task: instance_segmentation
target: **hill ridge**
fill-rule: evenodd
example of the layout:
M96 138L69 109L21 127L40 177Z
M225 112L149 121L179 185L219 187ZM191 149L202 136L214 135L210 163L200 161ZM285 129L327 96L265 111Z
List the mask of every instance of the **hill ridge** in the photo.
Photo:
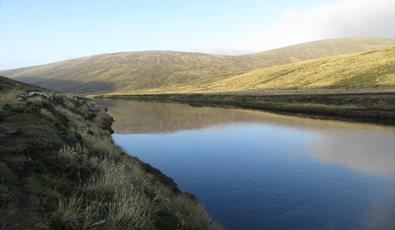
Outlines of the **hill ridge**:
M75 93L92 94L103 94L129 91L130 93L157 90L168 88L177 91L184 91L190 88L195 88L215 82L226 81L226 79L259 69L336 55L340 55L386 48L394 46L394 39L378 39L347 38L343 39L330 39L300 44L253 54L237 56L219 55L192 52L172 51L152 51L122 52L106 54L101 54L58 62L44 65L13 70L3 71L3 75L30 83L53 89Z

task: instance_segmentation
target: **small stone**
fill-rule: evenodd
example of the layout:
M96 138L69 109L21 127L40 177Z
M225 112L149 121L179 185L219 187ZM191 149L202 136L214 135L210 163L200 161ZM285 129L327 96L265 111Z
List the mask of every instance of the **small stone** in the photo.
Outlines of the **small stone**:
M49 99L52 97L47 94L42 92L29 92L27 95L27 97L32 97L39 96L44 97Z

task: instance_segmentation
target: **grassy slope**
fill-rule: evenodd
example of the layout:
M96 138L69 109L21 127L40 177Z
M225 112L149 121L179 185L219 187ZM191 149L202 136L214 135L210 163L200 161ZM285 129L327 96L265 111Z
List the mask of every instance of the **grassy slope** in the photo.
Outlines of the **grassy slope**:
M251 59L266 60L270 66L286 64L302 61L325 57L361 52L380 49L393 46L395 45L395 39L377 39L355 38L346 38L344 39L331 39L304 43L259 53L248 55Z
M393 39L333 39L302 44L250 55L238 56L216 56L204 54L163 51L131 52L106 54L60 62L51 64L8 71L2 73L8 76L43 86L64 91L92 94L116 93L171 92L187 92L197 90L206 90L213 86L218 89L223 89L217 85L228 79L255 69L291 63L329 56L372 50L391 46L395 43Z
M200 92L210 93L215 92L269 92L285 90L308 90L327 89L348 90L365 89L369 90L378 89L395 89L395 47L391 48L371 51L361 53L341 55L305 61L265 68L260 68L241 74L218 80L196 84L187 84L172 86L163 86L152 89L133 90L134 93L177 93ZM127 91L123 92L117 92L112 94L126 94L131 91Z
M301 62L250 71L244 74L222 80L209 85L202 90L215 91L235 91L268 90L295 89L356 89L363 88L367 89L382 88L395 88L395 46L394 48L355 54L330 57Z
M0 229L214 229L218 228L193 197L180 191L172 180L153 168L137 159L128 156L112 143L111 134L112 118L105 113L103 109L87 99L60 94L0 77L0 183ZM31 91L46 92L51 98L39 96L26 96Z

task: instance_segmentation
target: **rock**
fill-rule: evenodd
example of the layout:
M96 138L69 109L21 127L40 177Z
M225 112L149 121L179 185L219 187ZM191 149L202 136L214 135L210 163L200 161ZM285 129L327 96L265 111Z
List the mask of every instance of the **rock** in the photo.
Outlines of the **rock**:
M15 135L20 134L20 130L18 129L10 129L12 130L8 130L3 133L6 135Z
M27 97L32 97L39 96L44 97L48 99L52 99L50 98L52 97L47 94L42 92L38 92L32 91L34 92L29 92L27 95Z

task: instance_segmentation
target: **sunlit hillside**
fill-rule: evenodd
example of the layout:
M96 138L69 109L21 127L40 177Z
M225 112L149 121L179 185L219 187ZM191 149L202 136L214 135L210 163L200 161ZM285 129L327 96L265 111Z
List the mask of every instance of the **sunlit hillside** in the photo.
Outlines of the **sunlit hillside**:
M282 89L320 89L324 88L329 89L359 89L388 88L395 88L395 48L387 49L356 54L336 56L332 57L313 60L254 70L243 74L213 83L206 88L207 90L222 91L262 90L267 89L275 90Z
M344 86L348 87L371 86L392 86L393 82L388 74L384 76L379 72L375 72L379 65L386 69L385 65L391 65L391 51L365 55L359 57L345 56L310 62L303 62L288 66L277 66L313 59L386 48L393 46L394 39L335 39L312 42L249 55L237 56L219 56L197 53L192 53L165 51L128 52L98 55L38 66L6 71L2 72L5 76L46 87L63 91L91 94L165 92L183 92L217 90L246 90L260 88L281 88ZM374 74L379 79L379 83L366 83L366 78L370 76L363 78L365 83L353 83L347 81L339 82L346 74L348 78L362 73L365 69L369 69L369 74ZM273 81L274 78L286 77L292 75L292 80L288 82L280 79ZM364 68L360 69L355 61L369 61L365 64L359 63ZM292 74L288 68L298 68L297 75ZM331 62L323 67L315 66L327 61ZM328 78L327 74L337 74ZM303 82L298 82L298 78L303 78ZM261 69L275 66L274 68L263 69ZM300 68L309 68L304 71ZM321 80L313 84L317 79ZM386 55L385 60L381 59Z

